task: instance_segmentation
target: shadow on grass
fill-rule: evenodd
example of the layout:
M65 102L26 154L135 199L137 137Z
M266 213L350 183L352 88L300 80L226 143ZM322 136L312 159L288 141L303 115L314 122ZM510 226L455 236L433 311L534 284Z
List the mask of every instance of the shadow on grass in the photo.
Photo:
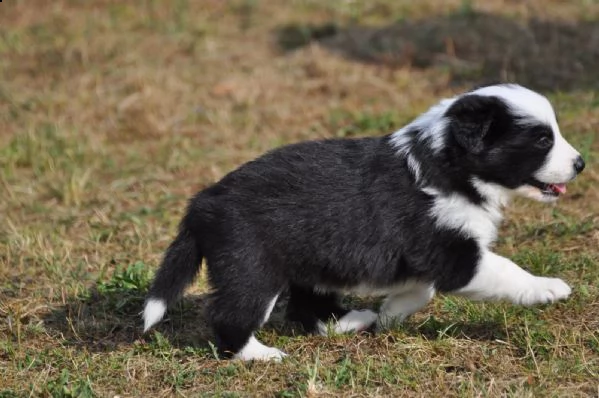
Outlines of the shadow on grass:
M442 339L447 337L481 341L486 341L505 340L507 336L504 325L500 322L493 320L472 322L454 321L451 319L440 319L430 316L425 321L418 324L411 322L406 323L402 328L407 334L414 335L420 335L430 340Z
M123 345L152 340L153 333L143 334L143 322L141 317L146 293L151 280L151 274L145 264L140 262L123 269L118 267L109 280L98 282L86 293L68 299L66 304L48 314L44 320L47 329L61 337L65 344L84 347L91 351L112 351ZM170 309L162 322L155 327L173 346L181 347L207 348L212 337L204 320L204 311L207 295L187 295Z
M499 15L471 11L421 20L406 20L382 27L363 26L357 25L341 27L331 23L316 26L302 25L290 25L279 28L276 32L279 47L284 51L293 50L315 41L324 47L351 59L393 67L438 68L449 70L452 83L474 85L488 81L516 81L539 90L567 90L599 88L599 22L575 21L571 22L533 19L522 22Z
M67 304L55 310L46 316L44 320L47 329L59 335L64 344L84 347L93 352L113 351L122 346L135 344L137 342L152 341L154 332L143 333L143 321L139 312L143 309L144 296L132 297L129 292L124 292L121 297L112 295L108 296L98 293L97 289L93 289L90 293L89 298L71 298ZM173 346L181 348L191 346L195 348L209 348L212 336L207 328L203 313L204 304L206 299L205 295L196 296L192 295L186 297L169 310L164 320L153 328L164 336ZM117 309L114 305L114 299L120 300L127 296L128 304Z

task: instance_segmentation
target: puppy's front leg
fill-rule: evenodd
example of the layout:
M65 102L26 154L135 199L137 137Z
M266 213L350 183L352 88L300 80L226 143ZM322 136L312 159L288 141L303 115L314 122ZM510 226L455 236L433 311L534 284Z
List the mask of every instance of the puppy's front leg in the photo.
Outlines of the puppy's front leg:
M571 289L562 279L535 276L524 270L510 260L486 250L481 256L474 276L468 284L454 293L476 300L507 300L515 304L530 305L552 302L567 298L571 293Z

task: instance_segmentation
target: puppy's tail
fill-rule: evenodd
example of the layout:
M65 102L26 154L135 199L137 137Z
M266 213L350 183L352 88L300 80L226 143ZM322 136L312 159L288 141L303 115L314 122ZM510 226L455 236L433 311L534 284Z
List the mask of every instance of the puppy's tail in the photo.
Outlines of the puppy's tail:
M156 275L146 300L143 313L144 323L144 332L161 320L169 304L175 301L183 292L186 287L192 283L200 268L202 259L202 255L192 231L186 226L187 217L183 221L180 226L178 235L168 248L161 265Z

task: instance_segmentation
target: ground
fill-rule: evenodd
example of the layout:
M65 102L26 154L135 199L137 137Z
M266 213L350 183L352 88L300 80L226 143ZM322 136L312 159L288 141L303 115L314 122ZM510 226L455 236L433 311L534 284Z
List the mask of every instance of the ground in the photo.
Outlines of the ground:
M275 396L280 397L441 396L597 396L599 392L599 139L599 4L591 0L465 1L301 1L217 0L157 2L8 0L0 3L0 396ZM507 304L476 304L452 297L439 297L405 324L381 335L362 334L327 338L302 336L280 321L284 303L277 304L274 319L258 337L290 354L282 364L223 361L215 357L202 311L208 286L202 276L156 329L142 336L140 313L147 285L176 229L188 197L243 162L282 144L313 138L388 134L442 98L491 80L514 80L546 93L556 107L564 136L583 152L588 168L555 206L517 200L508 213L496 250L536 273L564 277L573 287L573 297L562 303L525 309ZM375 307L378 299L350 297L346 302L356 307Z

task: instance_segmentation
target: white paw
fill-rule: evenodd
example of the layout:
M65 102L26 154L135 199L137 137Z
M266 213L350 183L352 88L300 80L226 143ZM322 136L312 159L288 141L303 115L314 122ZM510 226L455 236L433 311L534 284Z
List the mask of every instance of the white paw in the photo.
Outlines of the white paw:
M276 348L272 347L264 347L266 348L259 352L249 353L239 353L235 355L234 359L239 359L245 361L257 360L262 361L270 361L279 362L288 355Z
M535 277L528 286L526 286L518 296L517 303L527 306L537 304L552 303L566 298L571 294L572 290L563 280L557 278Z
M254 360L267 361L272 361L279 362L288 355L276 348L267 346L261 343L252 335L247 343L238 353L234 355L234 359L238 359L246 361Z
M336 322L332 323L330 326L320 321L317 326L320 334L325 336L330 333L337 334L363 331L369 328L377 319L377 314L370 310L354 310L350 311Z

